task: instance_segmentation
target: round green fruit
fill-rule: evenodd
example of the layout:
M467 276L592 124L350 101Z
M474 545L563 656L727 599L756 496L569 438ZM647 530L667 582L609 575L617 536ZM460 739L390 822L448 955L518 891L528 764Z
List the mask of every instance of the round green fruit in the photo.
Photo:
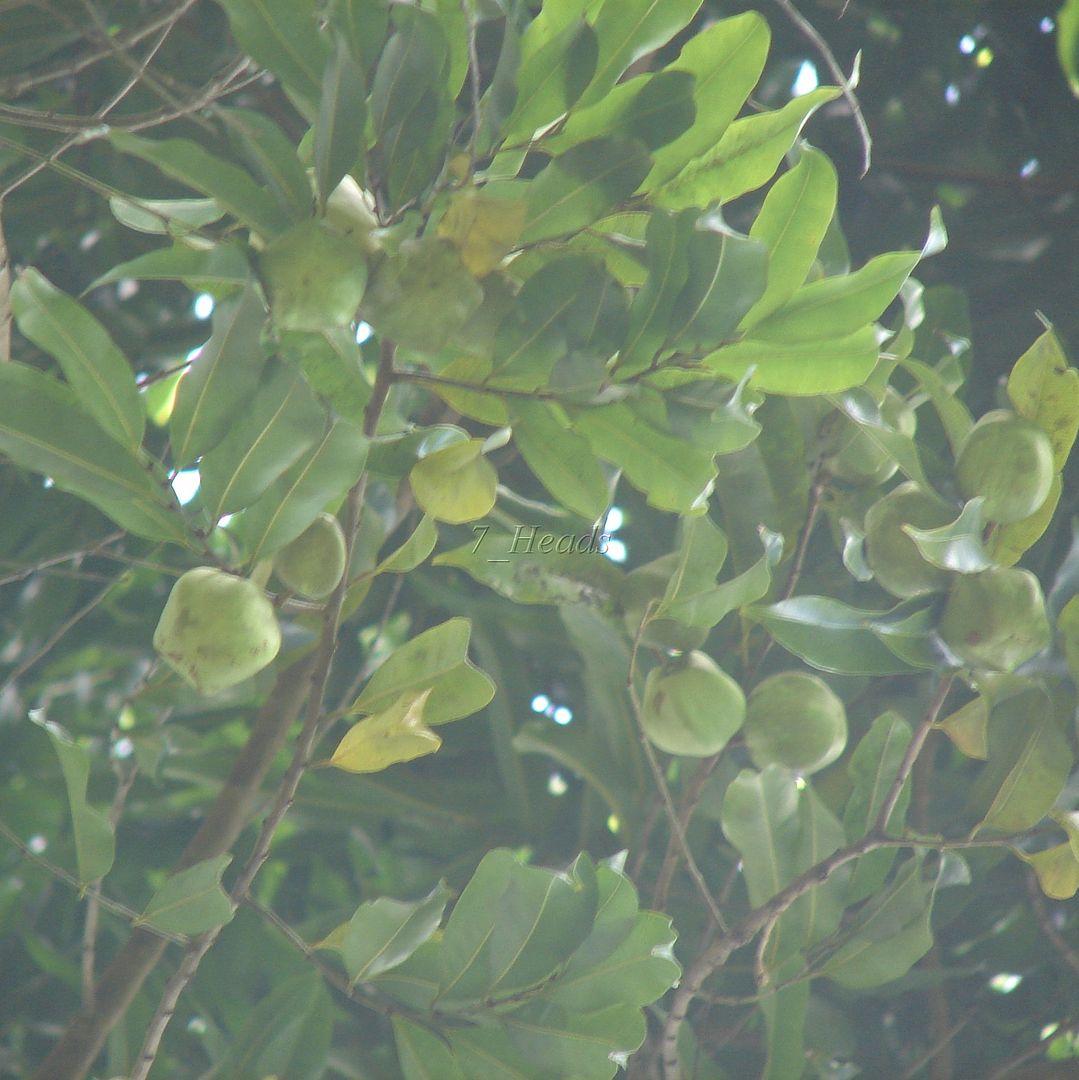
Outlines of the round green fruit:
M657 748L671 754L698 757L707 757L720 752L743 723L746 713L745 697L739 684L702 652L693 651L652 670L646 680L641 716L642 726L647 737Z
M260 588L251 581L212 567L199 567L185 573L175 583L163 610L153 637L154 647L166 662L200 693L213 694L249 678L273 661L280 647L281 636L274 609Z
M907 598L945 589L950 581L949 572L933 565L924 558L911 537L902 528L908 524L920 529L933 529L947 524L956 517L948 506L909 481L899 485L873 505L865 516L865 557L879 584L897 597Z
M1027 571L1013 568L994 568L981 573L957 576L946 602L939 627L940 637L957 658L970 667L997 671L1010 672L1048 645L1051 633L1042 590L1036 577Z
M302 596L313 599L322 599L329 595L340 581L345 570L347 555L345 538L338 520L331 514L321 513L305 531L276 554L273 565L275 574L286 587Z
M802 775L808 775L826 767L843 753L847 739L847 723L844 705L834 692L817 676L801 672L782 672L763 680L749 696L745 729L746 744L754 764L761 769L771 764L778 764Z
M897 471L898 465L873 437L871 431L840 413L836 413L833 426L828 436L825 461L828 469L833 476L852 485L878 485L884 483ZM879 408L881 419L888 426L903 435L913 436L917 427L916 413L893 387L888 387Z
M1048 435L1035 424L1005 410L996 410L983 416L967 435L957 454L955 470L957 484L965 499L984 497L984 514L987 520L1000 523L1021 521L1035 513L1048 498L1055 473L1053 449Z

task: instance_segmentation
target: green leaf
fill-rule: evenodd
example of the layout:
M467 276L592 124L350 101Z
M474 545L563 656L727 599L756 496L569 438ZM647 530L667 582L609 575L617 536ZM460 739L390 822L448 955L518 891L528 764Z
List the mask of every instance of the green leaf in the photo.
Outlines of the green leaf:
M320 199L323 204L345 175L354 170L362 170L366 116L366 84L363 70L352 57L343 38L338 38L334 51L328 59L323 76L318 118L315 131L315 171Z
M701 5L701 0L605 0L593 25L598 44L598 53L594 76L578 102L581 107L592 104L605 96L634 61L665 44L691 21Z
M389 23L388 0L334 0L332 11L333 24L346 38L355 59L366 72L372 72L384 46Z
M772 177L784 156L792 147L809 116L821 106L839 95L836 87L820 87L810 93L794 99L781 109L753 115L730 124L714 149L693 161L671 179L653 190L657 205L670 210L707 206L732 200L763 185Z
M1013 566L1045 533L1053 520L1063 492L1062 476L1058 473L1054 477L1045 501L1033 515L1020 521L999 525L993 531L987 546L994 562L1002 566Z
M324 327L314 331L287 332L281 335L279 346L282 357L295 362L301 367L310 387L334 409L341 417L362 426L366 407L371 395L371 386L363 374L361 350L351 327Z
M875 332L871 326L834 340L781 343L747 338L711 353L702 360L703 366L713 373L738 381L751 371L750 386L772 393L803 396L837 392L863 384L877 363L879 351Z
M653 364L657 353L669 335L672 309L687 280L688 273L687 250L693 234L695 214L669 215L659 211L651 215L646 234L646 254L648 266L648 276L634 298L629 311L629 325L626 340L619 352L616 368L619 377L624 379L637 374Z
M310 216L313 202L310 182L306 171L289 139L277 124L263 113L248 109L234 107L221 109L219 114L236 140L249 166L268 188L290 220L299 221Z
M574 232L596 221L630 196L648 171L650 159L643 145L637 140L614 136L592 140L573 147L550 163L528 186L528 216L521 238L526 244Z
M957 454L960 446L973 426L974 421L967 407L955 394L955 388L945 381L939 372L918 360L908 357L900 361L900 365L917 380L923 390L931 400L944 428L953 456Z
M324 413L299 371L275 362L248 405L222 440L202 458L199 466L202 500L213 521L252 504L312 445L325 423Z
M120 443L134 450L141 445L145 421L144 411L129 364L103 326L81 305L58 290L36 270L29 268L21 273L11 289L11 311L22 334L56 359L83 408Z
M195 142L177 138L153 141L114 128L108 136L117 150L140 158L154 165L168 176L213 198L226 211L267 238L286 228L289 222L273 197L266 192L242 169L208 152Z
M1059 901L1071 900L1079 889L1079 863L1070 843L1064 843L1029 855L1016 847L1011 850L1034 870L1039 886L1047 897Z
M1057 626L1061 639L1061 643L1068 669L1074 681L1079 685L1079 596L1074 596L1062 607L1057 620Z
M694 77L694 100L696 119L692 126L673 140L653 152L653 167L639 189L643 192L651 191L677 173L694 159L703 155L715 147L744 104L762 72L770 44L770 32L767 24L758 12L751 11L718 21L688 39L677 60L663 70L689 73Z
M761 599L766 595L771 584L771 566L768 556L763 556L744 572L719 585L668 605L666 601L656 613L690 626L708 628L716 625L732 611L739 610Z
M162 200L136 199L123 196L112 196L109 201L110 210L120 223L136 231L158 235L168 234L182 236L219 220L227 211L214 199L184 199Z
M397 3L392 9L391 17L395 31L382 51L374 76L369 104L370 115L376 135L381 139L392 129L402 124L421 103L426 92L439 81L448 57L447 43L439 19L433 13Z
M438 520L456 524L472 521L486 516L495 505L498 474L483 452L484 439L472 439L428 453L415 464L409 474L409 482L417 503L428 514Z
M392 765L408 761L437 752L443 741L424 724L424 708L431 693L429 689L418 693L407 692L386 708L377 712L356 724L346 732L328 761L327 765L352 773L377 773Z
M959 573L977 573L995 565L985 549L982 539L986 527L982 508L984 498L978 497L967 502L956 521L935 529L920 529L910 525L903 525L903 529L914 541L921 555L934 566Z
M811 986L807 979L766 996L759 1005L765 1016L768 1035L767 1058L761 1080L784 1080L804 1071L806 1055L806 1025ZM805 965L801 955L793 955L772 973L772 980L781 984L788 978L796 977Z
M425 724L435 726L470 715L486 706L494 695L495 688L487 676L472 665L467 656L470 620L458 617L423 632L393 652L376 671L362 692L349 708L349 714L360 712L374 714L387 709L404 694L431 691L423 712Z
M437 543L438 537L437 525L432 517L425 515L406 541L378 564L375 573L407 573L422 564L430 555Z
M716 474L711 453L697 448L655 427L626 403L620 402L579 412L575 418L577 430L587 439L596 455L622 468L632 484L646 494L649 503L657 508L683 513L690 513L702 508L711 492Z
M245 255L237 245L229 243L216 244L208 249L195 249L175 242L171 247L157 249L120 264L105 273L91 284L90 289L127 279L142 280L179 280L188 283L192 289L217 289L223 286L242 286L251 278L251 270Z
M440 951L441 979L438 1002L442 1006L513 994L538 984L551 975L589 935L595 916L598 896L595 869L587 855L580 856L566 875L521 865L509 850L494 850L484 857L453 909L444 930Z
M990 704L984 696L978 696L947 717L937 722L935 727L944 732L957 748L968 757L983 761L988 759L987 735Z
M221 875L232 860L231 854L222 854L177 872L167 879L154 893L143 912L135 921L135 926L148 926L153 929L176 934L196 935L223 925L233 918L233 904L221 887Z
M218 304L214 311L212 335L202 348L179 384L170 423L173 460L177 467L186 467L221 441L259 385L266 359L260 343L260 336L265 320L265 310L254 288L247 288L238 298Z
M457 1058L445 1040L431 1030L409 1021L398 1015L394 1015L392 1021L398 1057L405 1080L468 1080Z
M750 237L764 243L767 248L767 287L742 320L742 329L748 330L783 306L804 283L815 261L822 241L835 213L838 181L834 167L824 154L807 146L802 152L796 166L775 182L769 191L750 231Z
M1010 373L1007 386L1008 395L1017 413L1041 427L1048 434L1053 447L1056 469L1063 470L1079 430L1079 371L1068 365L1067 357L1054 331L1048 328L1018 360Z
M477 537L474 542L438 555L433 561L435 565L461 568L476 580L517 603L530 604L565 604L584 603L606 609L611 607L622 575L603 555L604 541L598 527L586 533L553 533L534 525L519 525L513 534L476 526Z
M515 247L525 220L526 208L523 199L497 198L486 195L482 190L471 186L459 190L452 195L445 214L438 223L437 235L453 244L458 249L462 261L468 271L479 280L498 268L506 255Z
M143 537L184 543L185 537L184 521L163 480L154 474L152 467L121 446L81 409L75 393L61 382L33 368L14 362L0 364L0 450L22 468L46 474L58 487L94 505L124 528Z
M440 882L427 896L418 901L406 902L385 897L360 905L346 926L342 950L342 957L352 985L365 981L404 962L425 942L429 940L439 927L445 907L452 894L444 882Z
M242 50L276 75L288 90L300 98L309 117L314 114L314 103L318 101L322 73L329 46L318 30L318 15L314 0L218 0L228 15L232 33Z
M90 771L90 756L87 750L73 741L63 728L51 722L43 721L39 724L47 734L58 757L66 786L73 827L79 881L85 886L101 880L112 867L115 855L114 829L106 814L92 808L87 801L87 789Z
M1060 66L1067 80L1073 95L1079 97L1079 0L1065 0L1057 14L1057 55Z
M674 570L669 579L660 604L656 611L657 616L669 615L673 609L696 600L703 594L713 592L719 574L727 558L728 546L725 534L706 514L682 520L680 543Z
M253 563L268 557L301 534L322 510L356 483L363 469L369 443L356 425L340 420L332 425L307 453L278 479L257 502L245 510L237 525Z
M248 1011L243 1026L225 1059L218 1067L221 1080L242 1080L255 1076L315 1077L321 1074L331 1043L333 1024L333 1004L320 973L310 970L281 981L269 994Z
M987 737L988 761L971 794L971 804L985 809L976 831L986 828L1012 833L1021 832L1035 825L1052 809L1071 771L1073 756L1069 741L1059 725L1047 693L1039 685L995 703L990 712Z
M609 484L604 471L591 455L587 441L569 426L560 410L548 404L520 399L513 403L514 442L528 466L552 496L568 509L589 520L596 520L605 510L609 501Z
M714 349L732 336L743 317L763 293L769 257L768 250L758 240L744 237L726 230L720 221L705 217L699 220L688 242L688 274L686 284L674 307L670 322L669 343L683 352Z
M798 596L772 605L747 609L748 617L761 623L783 647L820 670L846 674L891 674L910 671L913 665L901 659L881 643L870 627L885 612L857 609L825 596Z

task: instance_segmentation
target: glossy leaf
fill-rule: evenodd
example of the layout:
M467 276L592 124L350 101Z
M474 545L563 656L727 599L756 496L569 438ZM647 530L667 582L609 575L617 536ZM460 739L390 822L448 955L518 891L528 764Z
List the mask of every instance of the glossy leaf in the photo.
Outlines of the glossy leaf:
M78 880L85 886L98 881L106 875L113 865L115 854L114 828L106 814L91 807L87 800L87 792L90 770L90 756L88 750L74 742L64 729L53 723L44 721L39 724L47 734L59 760L65 783L72 822L76 853Z
M732 123L712 151L692 161L682 171L653 191L657 205L669 210L678 210L690 207L704 208L717 203L727 202L761 186L771 178L785 155L794 144L804 124L815 110L839 94L835 87L821 87L790 102L781 109L750 116Z
M199 468L203 504L214 520L248 506L259 498L314 442L325 423L325 415L301 374L283 365L274 365L245 410L222 440L202 458Z
M443 741L424 724L424 708L432 691L428 689L419 693L407 692L386 708L374 713L353 726L343 737L326 764L350 773L370 773L379 772L395 764L409 761L437 752Z
M816 259L819 248L835 212L838 182L834 167L824 154L807 147L802 152L795 167L778 179L770 189L750 230L750 237L767 245L767 285L760 297L749 310L740 325L747 331L783 306L805 282Z
M409 473L409 483L419 506L437 520L458 524L478 519L487 515L495 504L498 474L483 452L483 439L473 439L434 451L419 460Z
M315 171L320 200L324 203L345 175L354 170L362 170L366 116L366 84L363 70L352 57L343 38L338 38L333 52L328 59L323 75L318 118L315 130Z
M1057 628L1061 637L1063 651L1068 668L1074 680L1079 681L1079 596L1073 596L1061 609L1057 619Z
M437 725L469 715L483 708L494 695L494 686L484 673L475 668L467 658L470 625L468 620L458 617L425 631L395 650L376 671L348 712L374 714L384 711L406 694L432 692L423 709L424 724Z
M109 200L110 209L117 221L134 230L148 234L182 236L219 220L227 211L214 199L207 198L193 199L171 199L165 200L139 199L123 196L112 196Z
M436 546L438 538L438 530L433 518L425 515L405 542L381 561L377 567L376 573L407 573L423 563L430 555Z
M212 335L196 356L179 385L170 422L170 432L174 464L181 468L189 465L220 442L259 385L266 359L259 339L265 320L264 306L253 288L248 288L237 298L220 304L215 308Z
M1056 469L1063 470L1079 429L1079 371L1068 365L1067 357L1054 331L1048 328L1017 361L1009 376L1007 387L1009 398L1019 415L1037 424L1049 435L1053 447Z
M957 454L960 446L973 426L973 419L964 403L956 397L954 388L943 378L939 372L918 360L909 357L901 360L901 366L917 380L932 402L945 430L953 455Z
M231 854L222 854L176 872L157 889L135 924L174 934L196 935L223 925L233 918L233 904L221 887L221 875L232 860Z
M90 289L127 279L140 280L178 280L188 282L191 287L216 290L223 286L242 286L250 279L251 270L246 258L238 246L226 243L217 244L207 250L193 248L178 243L170 247L155 250L118 265L91 283Z
M91 503L124 528L147 538L183 542L185 537L184 522L175 503L149 465L121 446L81 409L73 391L58 380L25 365L13 362L0 365L0 450L22 468L46 474L57 487Z
M668 614L672 608L697 598L703 593L710 593L715 587L716 579L727 559L728 545L724 532L706 515L683 519L679 548L673 572L667 584L657 615Z
M214 198L219 206L238 220L265 236L271 236L287 226L288 220L273 197L266 192L242 169L208 152L197 143L184 139L150 140L119 129L110 131L109 138L117 150L140 158L154 165L171 178Z
M1000 525L995 528L987 544L988 549L994 562L1002 566L1013 566L1046 532L1054 517L1063 492L1062 474L1055 474L1048 496L1040 508L1029 517L1016 522Z
M144 413L130 365L104 327L81 305L58 290L34 268L28 268L21 273L11 289L11 311L22 334L56 359L83 408L117 441L131 449L141 445L145 421Z
M326 506L341 496L358 480L365 462L368 444L358 427L340 419L291 467L275 481L261 498L246 510L237 525L246 543L251 560L255 562L272 554L300 535Z
M959 573L977 573L987 569L994 564L988 554L982 540L985 524L982 508L983 500L980 496L967 502L959 516L954 522L935 529L919 529L909 525L903 526L903 530L913 539L921 555L934 566Z

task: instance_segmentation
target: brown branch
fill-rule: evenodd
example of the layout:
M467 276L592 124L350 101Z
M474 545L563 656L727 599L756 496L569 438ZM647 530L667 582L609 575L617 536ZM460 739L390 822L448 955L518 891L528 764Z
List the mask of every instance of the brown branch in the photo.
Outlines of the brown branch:
M1027 886L1034 915L1042 932L1060 956L1075 973L1079 976L1079 954L1071 944L1066 940L1053 923L1049 913L1046 909L1045 901L1035 874L1031 869L1027 876Z

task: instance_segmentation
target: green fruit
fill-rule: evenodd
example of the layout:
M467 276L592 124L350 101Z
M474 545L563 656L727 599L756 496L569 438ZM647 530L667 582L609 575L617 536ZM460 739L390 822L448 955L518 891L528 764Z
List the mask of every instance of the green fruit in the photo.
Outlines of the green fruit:
M213 694L249 678L273 661L280 647L281 636L274 609L260 588L250 581L212 567L198 567L183 574L174 585L163 610L153 637L154 647L164 660L200 693Z
M366 254L374 254L381 250L381 245L375 233L379 225L372 196L361 188L351 176L346 175L326 200L324 220L336 231L353 242Z
M1055 468L1052 445L1047 434L1035 424L1004 410L996 410L983 416L967 435L957 454L955 470L957 485L966 499L984 496L984 514L987 520L1000 523L1016 522L1031 516L1046 501L1053 483Z
M641 716L642 726L649 740L659 749L672 754L699 757L711 756L721 751L745 720L746 704L741 687L705 653L693 651L652 670L646 680Z
M354 320L367 283L368 271L364 256L355 243L322 221L311 220L300 223L273 240L260 256L259 269L268 293L275 325L282 330L321 330L329 326L347 326Z
M878 485L884 483L897 471L898 465L873 437L870 431L841 413L837 413L827 441L825 462L832 475L850 484L863 485ZM888 386L880 406L881 419L888 426L903 435L913 436L917 426L916 413L896 390Z
M803 775L814 773L834 761L843 752L847 739L847 724L844 704L821 679L811 674L793 671L780 673L763 680L749 696L745 730L746 744L754 764L761 770L770 764L778 764Z
M1048 645L1051 633L1041 587L1036 577L1027 571L1013 568L994 568L978 574L958 576L949 595L940 621L939 632L945 644L962 662L970 667L1010 672Z
M910 481L899 485L873 505L865 516L865 557L879 584L894 595L905 598L945 589L950 581L950 573L933 565L924 558L911 537L902 530L905 524L924 530L939 527L953 521L955 514L945 505Z
M276 576L293 592L312 599L321 599L329 595L340 581L345 570L347 554L344 534L336 518L329 513L321 513L305 531L276 554L273 566Z

